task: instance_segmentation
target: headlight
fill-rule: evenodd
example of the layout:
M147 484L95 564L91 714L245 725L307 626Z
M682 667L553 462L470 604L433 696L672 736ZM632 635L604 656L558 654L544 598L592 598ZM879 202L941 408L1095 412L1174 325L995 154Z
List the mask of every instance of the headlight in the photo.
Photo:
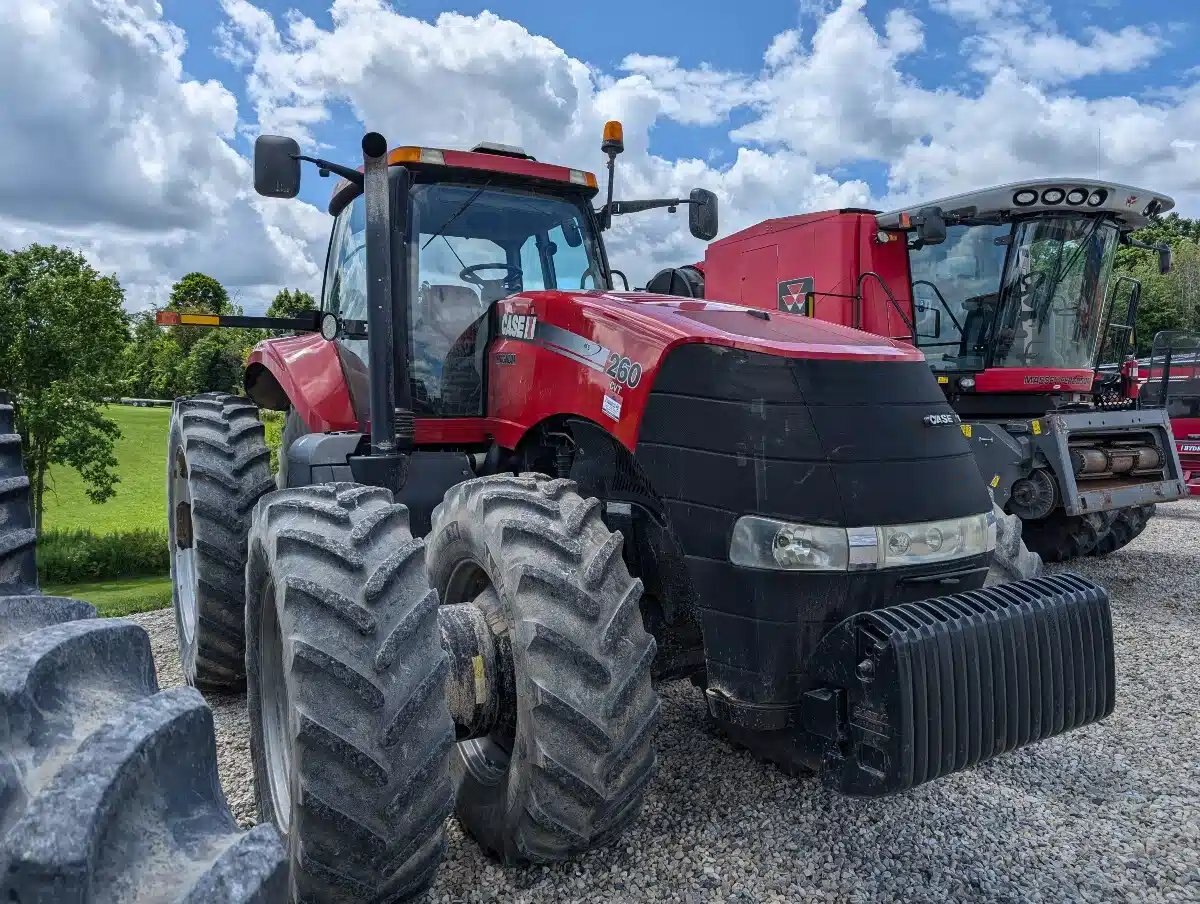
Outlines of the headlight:
M994 517L990 512L967 517L920 523L848 528L807 525L750 515L739 518L735 525L730 546L730 559L733 564L762 569L812 571L866 570L928 564L986 554L996 547L996 531Z

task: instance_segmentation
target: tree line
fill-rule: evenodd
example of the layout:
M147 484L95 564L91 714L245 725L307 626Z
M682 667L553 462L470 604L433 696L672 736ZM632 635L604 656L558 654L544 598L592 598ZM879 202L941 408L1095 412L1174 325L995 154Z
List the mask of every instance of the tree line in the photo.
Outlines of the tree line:
M36 244L18 251L0 251L0 388L17 402L17 420L36 520L40 526L50 466L67 466L81 473L90 500L99 503L113 497L118 480L114 445L121 432L106 412L105 403L124 396L166 399L208 391L240 392L244 361L255 343L269 335L264 331L156 325L157 308L130 315L124 308L125 295L115 275L102 275L77 250ZM188 313L241 314L219 281L199 272L187 274L173 285L161 309ZM316 305L311 295L303 291L283 289L276 295L267 314L286 317Z

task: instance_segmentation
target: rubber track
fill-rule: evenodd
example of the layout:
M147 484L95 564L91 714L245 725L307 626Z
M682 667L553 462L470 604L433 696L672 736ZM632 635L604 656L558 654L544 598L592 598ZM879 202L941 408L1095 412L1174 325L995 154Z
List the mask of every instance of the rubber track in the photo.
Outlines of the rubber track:
M638 816L645 788L656 767L653 737L659 706L649 679L656 646L642 626L638 605L642 582L631 578L621 556L622 537L605 526L596 500L581 498L573 482L527 474L481 478L453 487L434 513L430 545L430 573L435 586L444 591L453 568L467 555L484 564L506 610L500 620L512 623L511 639L517 686L518 731L507 779L491 790L471 778L459 753L453 762L458 788L458 818L483 847L509 862L558 860L612 841Z
M423 543L409 534L407 512L385 489L338 484L281 490L259 502L251 532L248 587L272 586L286 647L284 658L295 711L294 763L299 770L299 799L293 802L290 845L294 885L300 899L326 901L405 900L426 890L445 851L443 823L452 806L447 765L455 731L443 698L446 662L437 625L437 597L429 590ZM259 672L260 637L248 636L251 739L262 820L273 819L261 726L263 684ZM246 623L258 625L264 603L263 594L251 590Z
M148 637L143 629L127 621L94 619L92 608L77 601L33 596L0 599L0 830L0 868L8 901L43 902L106 900L283 901L287 894L285 860L276 833L269 826L241 834L219 787L211 712L193 689L158 690Z
M239 689L245 678L244 608L245 604L244 577L248 533L254 506L264 494L276 488L269 467L270 455L256 407L244 398L215 392L178 400L173 408L171 430L171 459L167 466L173 469L175 449L183 448L188 465L192 497L192 522L196 548L198 625L194 650L181 650L185 677L191 683L208 689ZM173 515L168 513L174 531Z
M1087 555L1093 550L1104 535L1113 517L1111 513L1068 516L1059 511L1044 519L1023 521L1023 535L1026 545L1048 563L1059 563Z
M1150 519L1156 512L1156 507L1153 503L1147 505L1127 507L1117 510L1107 531L1088 554L1094 556L1104 556L1123 548L1139 536L1145 529Z

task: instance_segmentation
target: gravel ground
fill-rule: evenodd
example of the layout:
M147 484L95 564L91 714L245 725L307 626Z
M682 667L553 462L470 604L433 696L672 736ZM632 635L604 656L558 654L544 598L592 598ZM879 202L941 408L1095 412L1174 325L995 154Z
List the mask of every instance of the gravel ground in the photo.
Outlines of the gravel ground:
M619 846L553 867L506 869L487 859L451 819L449 853L430 896L436 902L660 901L664 902L889 901L1200 901L1200 666L1200 499L1164 506L1140 539L1108 559L1077 562L1072 568L1111 589L1119 670L1117 710L1108 720L891 799L857 801L826 792L814 779L795 780L733 748L710 727L699 692L685 682L662 688L664 720L658 736L660 771L649 791L643 815ZM253 824L254 808L244 696L213 699L222 781L241 824ZM170 611L134 617L150 631L163 686L181 681Z

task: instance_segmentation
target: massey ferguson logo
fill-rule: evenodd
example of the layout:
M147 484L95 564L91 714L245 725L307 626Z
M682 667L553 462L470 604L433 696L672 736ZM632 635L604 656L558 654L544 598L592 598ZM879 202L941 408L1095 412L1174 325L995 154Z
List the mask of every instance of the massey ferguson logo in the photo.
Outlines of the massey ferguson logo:
M807 308L806 295L814 290L814 277L804 277L795 279L778 282L778 310L792 314L811 315Z
M924 416L923 421L928 426L946 426L958 424L961 420L955 413L936 413Z
M505 313L501 318L500 331L502 335L513 338L524 339L533 339L536 330L537 316L530 314Z

